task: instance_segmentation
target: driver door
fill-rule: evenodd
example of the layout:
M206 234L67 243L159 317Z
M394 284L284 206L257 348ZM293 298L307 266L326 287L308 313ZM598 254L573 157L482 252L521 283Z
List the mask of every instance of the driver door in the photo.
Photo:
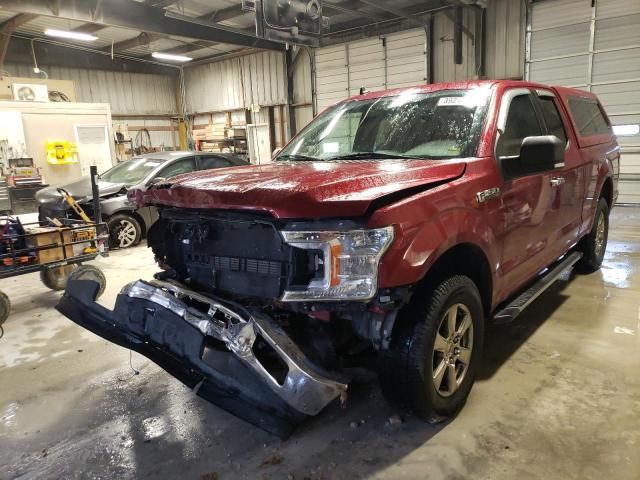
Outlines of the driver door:
M553 188L551 180L554 170L551 170L505 180L502 186L503 213L502 250L501 268L504 281L509 290L520 286L553 261L557 248L553 245L554 231L558 224L559 206L553 199ZM514 89L505 91L498 119L498 128L501 133L496 146L496 156L500 166L505 158L511 158L517 161L523 139L527 137L545 135L544 124L536 107L534 93L527 89ZM501 168L504 179L506 172Z

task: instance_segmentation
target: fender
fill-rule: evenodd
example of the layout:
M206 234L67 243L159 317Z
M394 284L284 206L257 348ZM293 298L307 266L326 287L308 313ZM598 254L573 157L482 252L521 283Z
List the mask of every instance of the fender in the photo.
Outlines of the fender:
M423 279L429 270L442 254L459 244L471 244L478 247L484 253L494 278L499 266L500 252L496 241L492 223L489 217L481 211L470 206L453 207L443 211L439 211L431 205L406 205L398 212L390 213L390 218L395 217L400 222L394 222L396 227L396 236L391 249L387 251L381 262L379 273L379 286L385 288L417 283ZM418 223L402 217L410 216L421 210L420 206L428 208L431 214L418 215L426 220ZM384 224L385 214L379 214L375 220ZM425 198L422 203L428 203Z

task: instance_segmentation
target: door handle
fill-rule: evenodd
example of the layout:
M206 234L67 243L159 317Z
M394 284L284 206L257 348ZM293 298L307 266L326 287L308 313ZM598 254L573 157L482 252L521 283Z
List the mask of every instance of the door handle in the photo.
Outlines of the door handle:
M550 183L552 187L557 187L565 183L565 179L562 177L553 177L550 179Z

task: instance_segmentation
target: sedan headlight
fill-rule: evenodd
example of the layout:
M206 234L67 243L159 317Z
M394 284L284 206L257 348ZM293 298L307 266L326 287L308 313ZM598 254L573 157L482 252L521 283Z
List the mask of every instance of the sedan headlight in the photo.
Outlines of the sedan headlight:
M379 261L395 236L393 226L380 228L367 230L335 231L282 231L281 233L286 243L296 248L321 251L322 255L320 260L323 273L321 277L311 280L305 290L285 290L280 301L289 302L314 300L318 301L363 300L371 299L376 294Z

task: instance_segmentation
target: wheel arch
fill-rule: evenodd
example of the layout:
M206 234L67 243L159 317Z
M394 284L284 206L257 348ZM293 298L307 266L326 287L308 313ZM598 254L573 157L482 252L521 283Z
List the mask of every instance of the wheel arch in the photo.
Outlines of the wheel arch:
M493 303L493 278L489 260L481 247L473 243L463 242L450 247L437 256L420 282L429 288L435 288L441 282L447 278L456 275L463 275L469 277L477 287L480 294L485 314L488 318L491 312Z
M604 180L600 190L599 198L604 198L608 205L610 210L613 206L613 200L614 190L613 181L611 176L607 176Z

